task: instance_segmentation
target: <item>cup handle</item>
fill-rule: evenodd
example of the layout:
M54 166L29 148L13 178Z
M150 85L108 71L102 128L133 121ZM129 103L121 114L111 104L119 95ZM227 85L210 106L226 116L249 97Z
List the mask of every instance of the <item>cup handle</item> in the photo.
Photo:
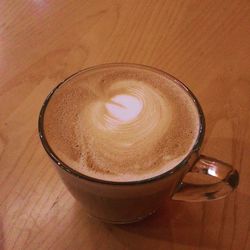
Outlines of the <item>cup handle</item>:
M189 172L187 172L182 181L177 187L172 197L173 200L196 202L207 201L219 199L226 197L229 194L238 186L239 180L239 175L237 170L236 170L230 165L221 161L202 155L200 155Z

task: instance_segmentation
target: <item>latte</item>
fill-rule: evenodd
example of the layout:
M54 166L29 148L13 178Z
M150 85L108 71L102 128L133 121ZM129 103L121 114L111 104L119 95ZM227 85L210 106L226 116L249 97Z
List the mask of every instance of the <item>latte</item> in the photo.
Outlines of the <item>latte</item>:
M118 66L109 65L105 67L92 69L78 73L66 81L56 89L51 98L46 109L44 119L44 130L47 141L54 153L66 164L77 171L89 176L103 180L118 181L130 181L147 179L165 172L173 168L186 157L194 145L198 135L200 125L198 112L193 100L182 87L166 74L140 67Z

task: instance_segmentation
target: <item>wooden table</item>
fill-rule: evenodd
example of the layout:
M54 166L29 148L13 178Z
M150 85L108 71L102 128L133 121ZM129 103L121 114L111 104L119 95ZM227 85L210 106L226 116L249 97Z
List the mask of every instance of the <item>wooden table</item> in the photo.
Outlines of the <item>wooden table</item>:
M167 249L182 250L206 249L245 250L250 249L250 160L249 156L250 142L249 118L250 98L250 1L168 0L153 1L145 0L122 1L114 0L93 1L73 0L57 1L39 0L21 1L1 0L0 5L0 132L0 202L1 206L0 223L0 249L82 249L86 250L107 249ZM146 64L160 68L174 75L188 85L198 97L206 114L207 128L203 149L203 153L218 157L234 165L240 172L241 180L237 191L226 199L208 203L189 203L173 202L167 205L150 218L140 223L122 226L107 225L86 216L81 207L71 196L57 175L40 143L37 132L37 120L40 107L47 94L58 82L82 68L106 62L129 62Z

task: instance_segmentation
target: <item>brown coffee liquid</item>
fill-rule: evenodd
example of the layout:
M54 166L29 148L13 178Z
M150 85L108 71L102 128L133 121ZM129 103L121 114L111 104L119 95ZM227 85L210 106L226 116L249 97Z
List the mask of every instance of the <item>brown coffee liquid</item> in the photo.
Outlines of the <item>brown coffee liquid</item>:
M86 175L100 179L116 181L130 181L146 179L158 175L171 169L184 159L193 146L197 138L200 125L198 111L192 99L181 86L165 74L138 67L112 66L85 71L74 76L64 83L55 91L48 104L45 114L44 127L46 139L54 152L65 164Z

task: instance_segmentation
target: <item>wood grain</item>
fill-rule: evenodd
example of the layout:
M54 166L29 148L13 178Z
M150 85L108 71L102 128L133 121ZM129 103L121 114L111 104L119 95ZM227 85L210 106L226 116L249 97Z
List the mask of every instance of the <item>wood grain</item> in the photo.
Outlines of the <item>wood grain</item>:
M182 0L134 1L130 0L122 1L115 0L91 1L70 0L60 1L34 0L30 1L4 0L0 2L0 144L0 249L121 249L165 249L184 250L205 249L246 250L250 249L250 160L249 156L250 142L250 97L250 1L238 1ZM124 226L107 225L87 217L63 185L40 144L37 132L37 121L39 109L48 92L60 81L69 75L82 68L106 62L130 62L151 65L167 71L187 84L198 97L206 114L207 128L203 152L231 163L240 171L241 179L238 191L226 199L209 203L195 204L174 202L168 204L152 217L140 223Z

